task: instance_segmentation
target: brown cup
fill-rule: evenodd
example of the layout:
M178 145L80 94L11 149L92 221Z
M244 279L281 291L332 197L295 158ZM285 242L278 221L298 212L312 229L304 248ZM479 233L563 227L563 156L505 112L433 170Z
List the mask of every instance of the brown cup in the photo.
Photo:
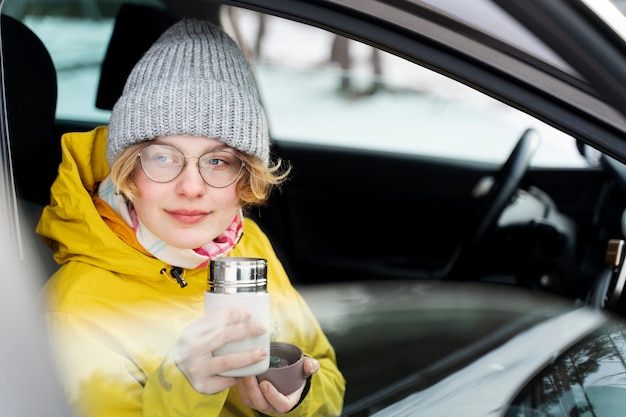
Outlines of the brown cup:
M297 390L303 383L305 379L304 375L303 366L304 359L303 352L295 345L283 342L270 342L270 368L264 373L256 377L258 381L268 380L275 386L278 391L285 395L287 395Z

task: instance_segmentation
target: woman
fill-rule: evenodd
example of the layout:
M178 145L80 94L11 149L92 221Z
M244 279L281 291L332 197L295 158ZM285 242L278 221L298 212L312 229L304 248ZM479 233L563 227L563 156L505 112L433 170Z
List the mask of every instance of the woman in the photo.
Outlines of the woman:
M54 258L61 266L42 291L47 327L64 389L79 415L96 416L214 416L250 416L264 413L300 416L337 416L341 411L345 382L337 367L334 351L305 302L293 288L267 237L253 221L242 216L245 209L265 202L273 186L281 184L288 172L279 161L271 162L267 122L248 63L233 40L209 22L184 19L175 24L162 35L135 66L113 111L109 125L89 132L65 134L62 140L63 159L51 191L51 204L44 209L37 230L54 250ZM271 298L271 325L269 329L250 319L249 308L203 312L209 259L222 256L260 257L268 260L268 288ZM306 355L304 366L306 381L294 394L282 395L267 380L259 384L255 376L237 378L218 375L226 371L250 365L264 359L270 353L262 349L214 357L213 352L227 343L256 336L270 331L271 340L288 342L299 346Z

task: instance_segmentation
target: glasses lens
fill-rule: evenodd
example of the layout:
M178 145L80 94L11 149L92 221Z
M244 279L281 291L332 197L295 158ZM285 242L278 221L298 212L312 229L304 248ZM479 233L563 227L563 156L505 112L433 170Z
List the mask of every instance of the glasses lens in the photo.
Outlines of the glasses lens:
M168 182L174 179L181 171L184 165L185 157L180 151L173 147L167 145L153 144L143 149L140 154L140 160L143 171L150 179L156 182Z
M144 172L150 179L156 182L165 183L174 180L180 173L184 167L186 158L197 159L199 171L204 181L209 185L218 188L227 187L236 181L242 172L244 165L243 160L233 152L219 150L206 153L200 157L186 156L180 151L172 146L160 144L151 144L142 150L139 156L141 165Z
M243 168L243 162L240 157L233 153L228 151L213 151L200 156L198 164L201 175L206 183L214 187L221 188L231 185L239 176Z

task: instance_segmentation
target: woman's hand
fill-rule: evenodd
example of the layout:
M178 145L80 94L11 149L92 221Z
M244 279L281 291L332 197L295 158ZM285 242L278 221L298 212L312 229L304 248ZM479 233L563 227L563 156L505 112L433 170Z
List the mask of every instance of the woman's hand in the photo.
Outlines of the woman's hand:
M238 308L215 311L207 313L184 329L174 351L174 361L196 391L206 394L213 394L224 390L235 384L239 378L218 375L221 373L253 364L262 360L270 353L265 349L252 350L239 353L232 353L221 356L214 356L213 352L228 343L258 336L264 334L267 330L263 324L250 320L253 312L248 308Z
M282 414L286 413L293 409L300 400L301 396L306 384L306 381L294 392L286 396L282 394L268 381L258 382L256 376L242 378L237 382L236 386L243 403L249 407L257 410L263 413ZM320 367L319 361L312 358L304 357L303 370L305 375L305 379L316 373Z

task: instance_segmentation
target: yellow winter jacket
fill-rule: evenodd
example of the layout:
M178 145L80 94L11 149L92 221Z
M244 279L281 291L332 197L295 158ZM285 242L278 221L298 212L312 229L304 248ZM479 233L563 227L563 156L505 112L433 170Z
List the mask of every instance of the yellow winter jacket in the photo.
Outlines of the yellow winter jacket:
M259 414L243 405L234 387L211 396L196 392L173 362L170 351L184 327L203 314L207 269L183 271L187 286L183 288L167 273L172 267L149 255L134 239L134 233L97 195L98 184L110 173L105 154L106 126L89 132L65 134L62 140L62 159L58 176L51 189L51 203L43 211L37 231L53 249L55 259L61 266L44 287L41 294L47 328L61 379L69 402L81 416L254 416ZM266 258L268 262L268 288L271 300L271 339L296 344L308 355L320 360L321 370L310 379L310 389L300 403L287 416L331 416L341 414L345 382L336 364L335 352L305 302L291 284L267 237L253 221L245 218L243 237L229 255Z

